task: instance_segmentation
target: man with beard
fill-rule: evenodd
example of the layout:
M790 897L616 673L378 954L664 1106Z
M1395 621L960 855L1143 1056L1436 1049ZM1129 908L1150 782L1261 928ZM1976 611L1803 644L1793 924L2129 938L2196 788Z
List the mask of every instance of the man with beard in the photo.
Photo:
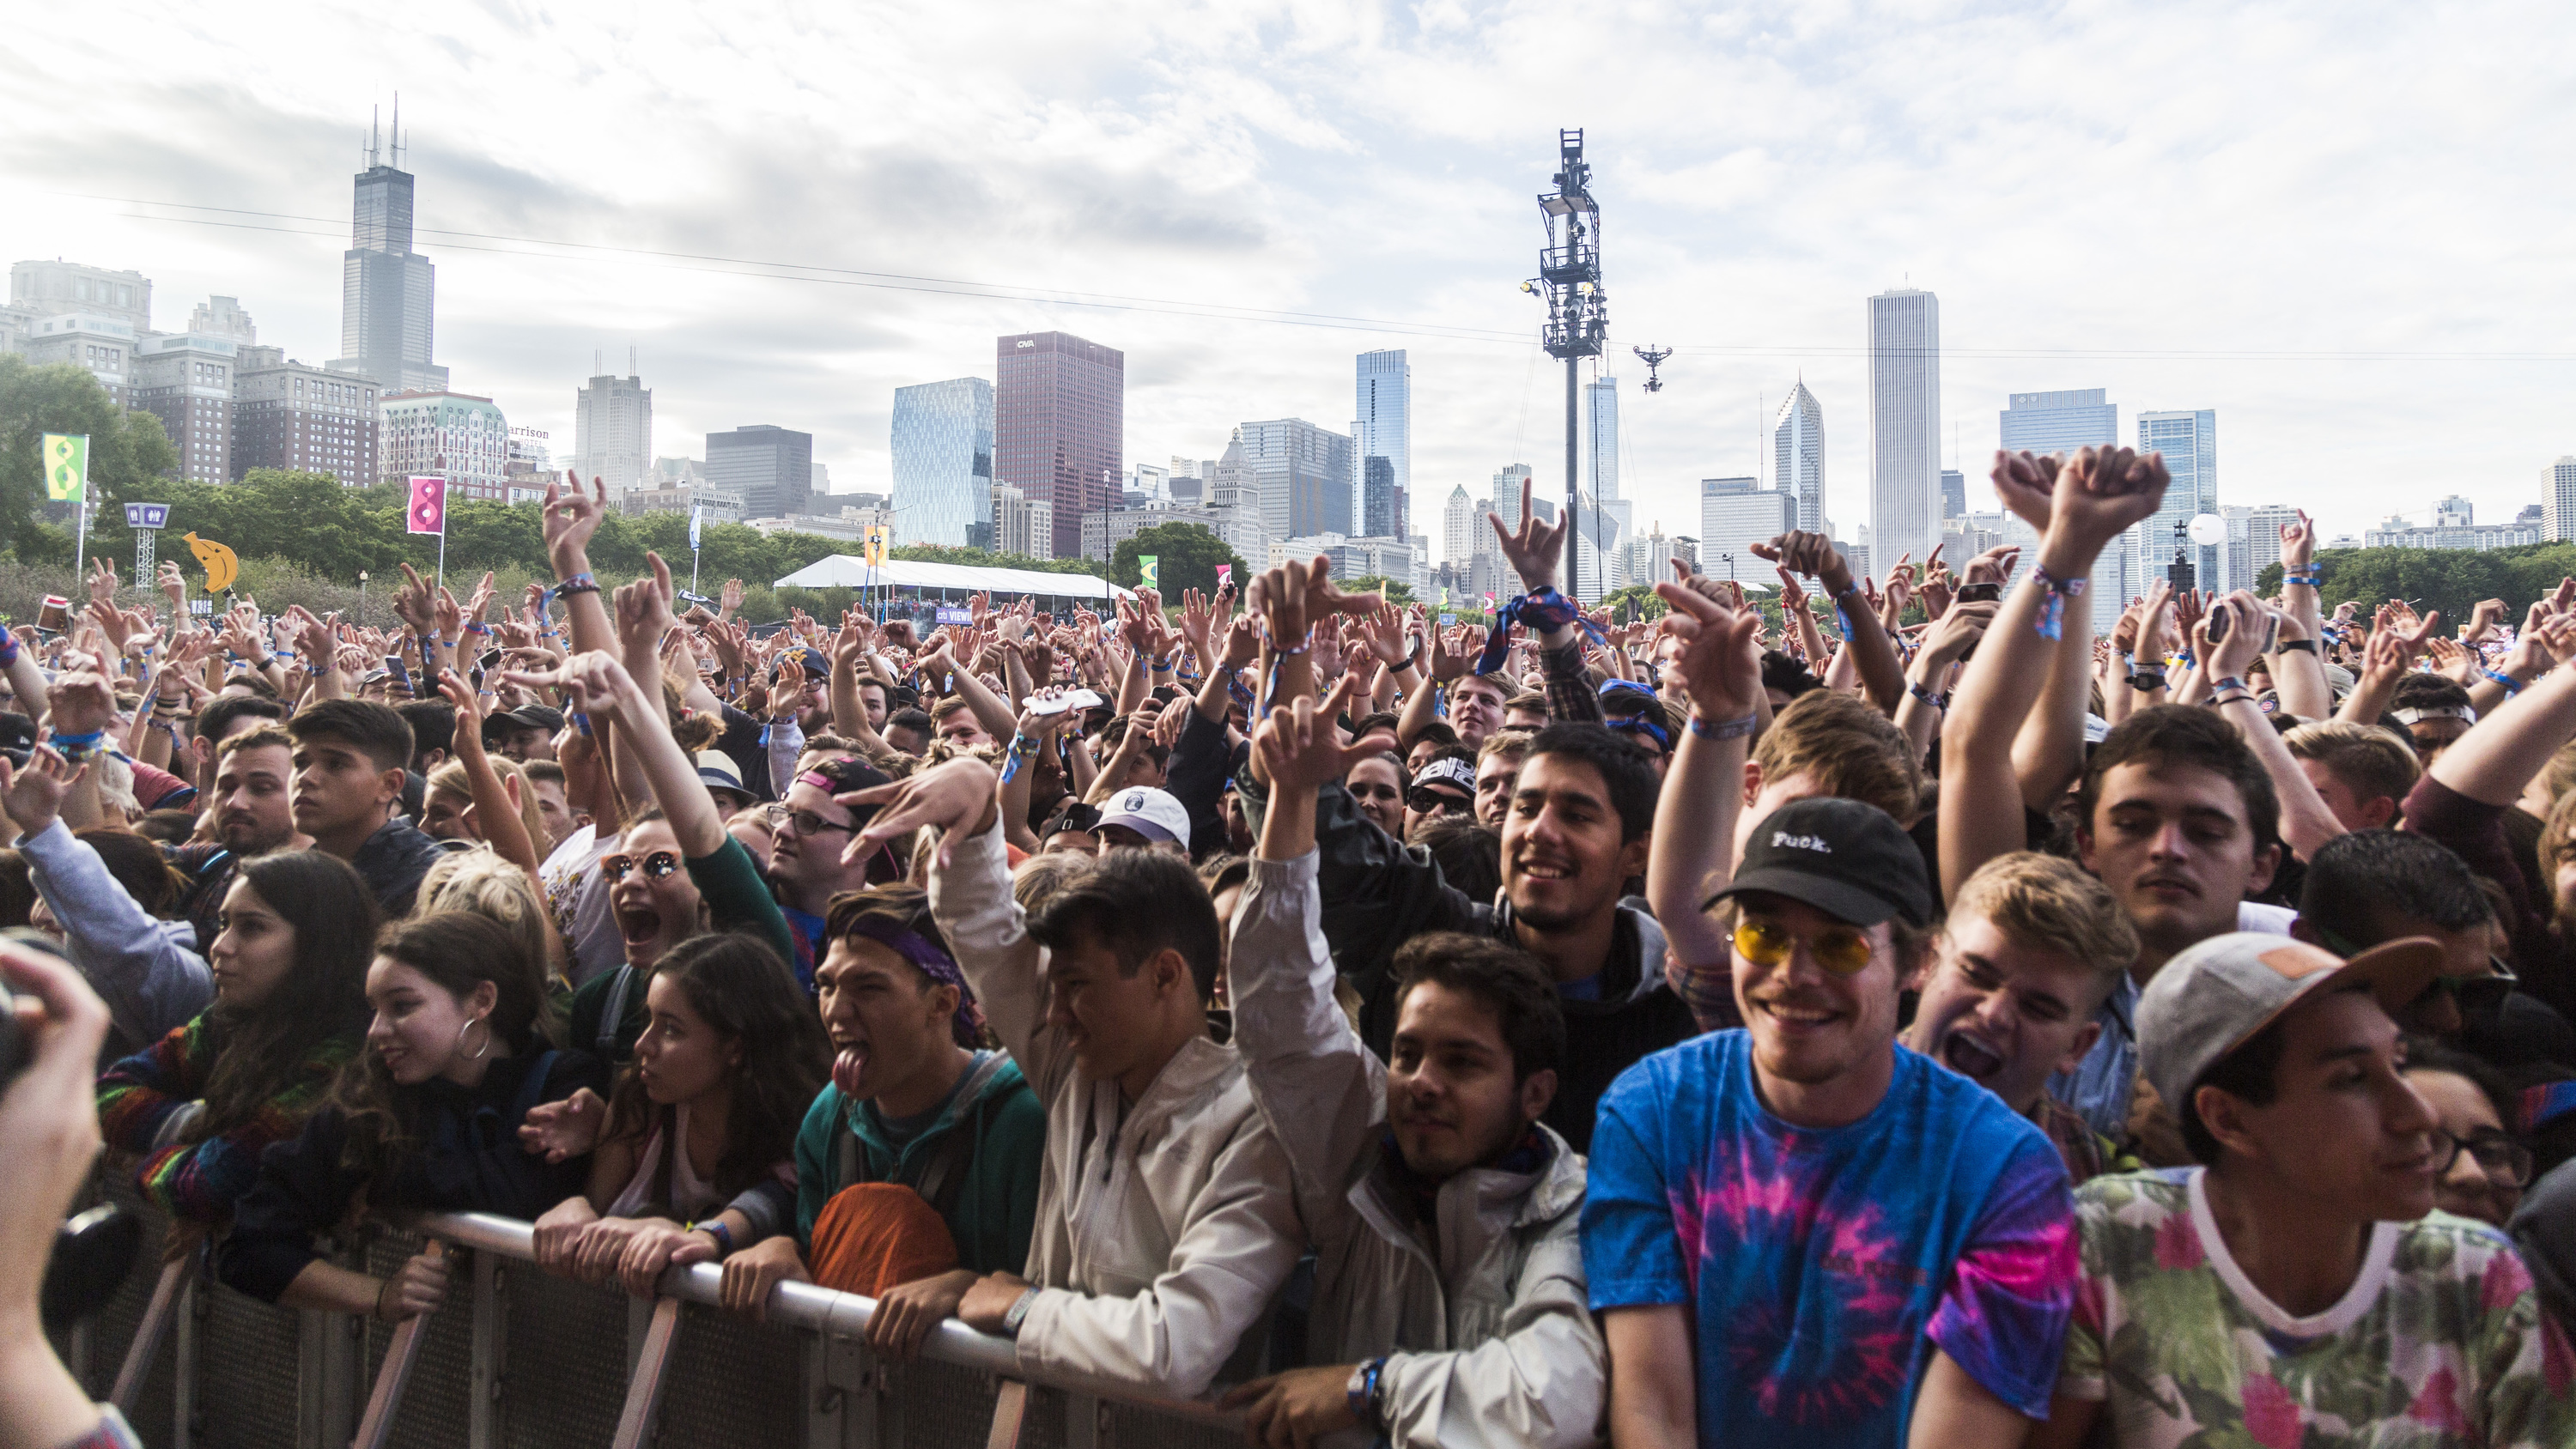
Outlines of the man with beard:
M1621 904L1624 885L1647 866L1657 785L1654 767L1641 750L1596 723L1559 723L1533 737L1500 832L1504 898L1499 904L1473 900L1444 881L1436 865L1409 852L1363 818L1343 786L1328 783L1320 792L1316 830L1324 931L1342 975L1359 995L1361 1040L1383 1059L1392 1048L1397 992L1391 958L1404 941L1424 931L1460 931L1507 941L1537 958L1556 984L1567 1023L1566 1068L1542 1120L1581 1152L1589 1139L1599 1096L1630 1063L1694 1034L1696 1024L1664 978L1665 935L1648 912ZM1325 561L1287 563L1257 579L1248 599L1274 642L1304 639L1310 622L1328 612L1369 607L1333 589ZM1507 545L1534 594L1553 598L1551 559L1561 552L1562 528L1528 521ZM1272 698L1287 701L1309 692L1311 676L1304 653L1281 653ZM1546 649L1579 656L1578 632L1570 618L1539 626ZM1257 759L1237 784L1249 805L1267 801L1267 788ZM1588 687L1573 691L1598 708Z
M1537 1119L1553 1093L1566 1037L1554 985L1526 954L1490 938L1436 933L1412 938L1396 957L1403 979L1392 1055L1382 1062L1362 1045L1335 999L1336 979L1320 932L1314 827L1315 790L1386 736L1340 746L1332 718L1353 688L1349 677L1320 710L1303 698L1262 725L1255 742L1277 789L1235 922L1228 1000L1254 1098L1292 1164L1300 1217L1319 1254L1307 1359L1311 1364L1234 1389L1225 1403L1245 1406L1254 1442L1298 1441L1357 1427L1405 1449L1472 1443L1572 1446L1594 1443L1604 1390L1604 1348L1585 1304L1578 1233L1583 1161Z
M2105 887L2068 860L2021 851L1989 861L1960 889L1940 933L1913 1024L1902 1039L1906 1046L1985 1086L2050 1137L2076 1185L2128 1166L2084 1119L2046 1093L2047 1079L2080 1063L2102 1030L2094 1016L2138 952L2137 935Z
M220 929L221 904L242 859L276 850L311 848L313 840L296 829L291 810L292 740L285 730L252 715L260 724L227 737L219 744L211 800L217 845L188 847L177 853L174 862L193 882L184 912L197 931L200 953L209 952Z
M2073 1210L2065 1169L2045 1136L1984 1089L1895 1044L1900 984L1924 956L1934 901L1919 850L1888 815L1859 801L1821 797L1792 803L1758 825L1734 880L1708 903L1733 902L1733 984L1745 1028L1710 1033L1646 1058L1604 1096L1592 1145L1582 1231L1591 1306L1602 1315L1611 1358L1609 1422L1618 1445L1932 1446L2018 1444L2047 1413L2077 1278Z

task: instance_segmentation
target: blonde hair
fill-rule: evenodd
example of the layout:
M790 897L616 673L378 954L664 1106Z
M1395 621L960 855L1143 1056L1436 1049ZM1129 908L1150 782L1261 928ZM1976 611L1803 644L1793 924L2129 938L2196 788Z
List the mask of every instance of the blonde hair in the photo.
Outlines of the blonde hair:
M519 814L533 845L542 856L549 839L534 786L519 763L504 756L487 756L488 762L506 783L516 779L518 787ZM450 760L437 767L427 778L426 790L442 792L472 802L472 788L466 767L461 760Z
M524 870L501 857L487 842L467 849L443 852L431 865L419 886L412 914L416 918L442 911L467 911L490 919L508 931L534 961L545 963L551 972L560 954L560 937L544 904Z
M1858 800L1878 807L1901 825L1910 825L1918 814L1923 786L1921 768L1911 742L1884 713L1855 696L1818 688L1807 692L1783 709L1756 743L1753 757L1766 784L1803 772L1812 772L1822 794Z
M2412 745L2396 732L2380 725L2331 720L2301 724L2283 735L2284 745L2295 758L2320 762L2361 801L2387 797L2402 804L2420 776L2421 768Z
M2019 947L2060 953L2090 968L2106 992L2131 967L2141 946L2137 932L2108 886L2067 859L2024 850L1999 856L1982 865L1961 887L1947 918L1952 922L1971 915L1987 920Z

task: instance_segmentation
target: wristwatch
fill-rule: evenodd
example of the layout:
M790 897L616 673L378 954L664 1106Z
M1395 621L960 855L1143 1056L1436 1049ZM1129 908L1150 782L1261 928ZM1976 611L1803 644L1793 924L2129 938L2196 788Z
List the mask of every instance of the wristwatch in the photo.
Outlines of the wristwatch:
M1040 1291L1037 1287L1030 1287L1020 1296L1006 1314L1001 1329L1002 1336L1016 1339Z

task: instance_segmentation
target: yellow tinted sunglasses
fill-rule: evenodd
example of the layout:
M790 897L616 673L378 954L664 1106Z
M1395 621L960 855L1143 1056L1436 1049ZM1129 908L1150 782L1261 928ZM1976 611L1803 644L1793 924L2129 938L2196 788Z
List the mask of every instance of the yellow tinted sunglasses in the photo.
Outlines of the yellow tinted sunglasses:
M1848 977L1859 974L1870 965L1874 952L1866 930L1849 926L1835 926L1807 938L1808 949L1818 965L1831 974ZM1735 949L1748 961L1764 967L1778 966L1790 957L1801 938L1781 924L1740 918L1733 935Z

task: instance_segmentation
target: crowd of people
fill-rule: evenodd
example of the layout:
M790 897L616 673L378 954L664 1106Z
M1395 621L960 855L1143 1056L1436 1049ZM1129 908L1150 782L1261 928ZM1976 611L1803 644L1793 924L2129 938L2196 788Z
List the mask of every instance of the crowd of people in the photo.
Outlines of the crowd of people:
M2162 460L2115 448L1996 458L1994 487L2038 542L1861 579L1820 535L1772 539L1777 609L1681 566L1653 619L1615 620L1558 592L1563 525L1494 523L1523 588L1488 631L1336 588L1320 558L1167 604L1149 589L1067 617L979 598L963 625L794 618L768 631L676 600L667 569L611 587L585 555L606 495L571 478L543 501L555 586L512 603L407 578L390 631L249 604L198 623L171 569L166 616L122 601L110 572L67 631L0 636L17 742L0 788L0 919L56 938L69 969L0 947L0 971L59 1018L52 1048L94 1054L96 1133L173 1226L168 1248L266 1301L399 1321L445 1304L451 1265L429 1253L380 1278L341 1266L322 1239L359 1213L469 1209L530 1219L544 1270L649 1296L672 1265L719 1264L725 1306L758 1317L783 1281L871 1296L871 1346L907 1358L947 1319L1013 1340L1021 1364L1237 1409L1253 1444L2553 1446L2576 1435L2576 579L2508 627L2498 601L2451 634L2401 604L2321 610L2311 525L2284 528L2279 596L2149 593L2096 640L2087 583L2101 554L2160 504Z

